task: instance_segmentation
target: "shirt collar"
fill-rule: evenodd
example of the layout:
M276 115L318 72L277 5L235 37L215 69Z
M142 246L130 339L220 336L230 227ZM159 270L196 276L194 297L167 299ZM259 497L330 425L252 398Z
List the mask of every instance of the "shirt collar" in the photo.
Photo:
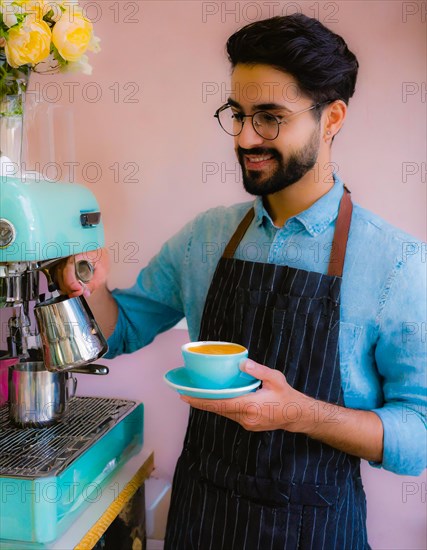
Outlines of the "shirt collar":
M334 180L334 184L330 191L323 196L310 207L306 210L292 217L286 223L288 224L292 219L303 225L308 232L313 236L320 234L336 219L338 213L339 205L343 192L343 183L337 175L333 174ZM274 225L272 220L265 208L263 204L262 197L257 197L254 202L255 218L255 222L257 226L263 225L264 219L272 225Z

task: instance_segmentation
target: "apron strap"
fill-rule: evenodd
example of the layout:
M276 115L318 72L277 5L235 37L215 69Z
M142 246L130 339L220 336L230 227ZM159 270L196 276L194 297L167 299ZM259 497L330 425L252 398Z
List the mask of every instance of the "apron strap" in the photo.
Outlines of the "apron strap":
M350 194L351 194L350 190L344 185L344 192L340 203L332 245L330 259L328 269L328 275L333 276L342 277L345 257L353 207Z
M344 184L344 192L340 204L336 224L328 269L328 275L341 277L342 276L348 237L353 207L349 190ZM232 259L242 239L250 225L255 215L254 209L252 206L237 228L227 245L225 249L222 257Z
M255 213L252 206L243 219L240 223L235 232L228 243L225 249L222 258L233 258L239 244L250 225L254 217Z

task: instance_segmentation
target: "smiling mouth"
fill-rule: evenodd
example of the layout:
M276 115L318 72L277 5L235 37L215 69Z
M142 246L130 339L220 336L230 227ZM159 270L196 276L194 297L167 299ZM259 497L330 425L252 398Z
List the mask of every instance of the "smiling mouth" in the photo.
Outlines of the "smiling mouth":
M274 155L270 154L258 155L251 155L245 154L244 156L246 168L251 170L255 169L259 169L263 168L269 164L275 159Z

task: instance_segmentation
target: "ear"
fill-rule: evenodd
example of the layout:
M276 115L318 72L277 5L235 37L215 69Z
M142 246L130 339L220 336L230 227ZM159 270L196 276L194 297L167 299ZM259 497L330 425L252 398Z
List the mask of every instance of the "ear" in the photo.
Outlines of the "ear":
M327 107L324 111L323 115L324 119L323 132L323 138L325 142L330 144L335 135L339 132L344 122L346 116L347 110L347 106L345 102L341 100L336 100Z

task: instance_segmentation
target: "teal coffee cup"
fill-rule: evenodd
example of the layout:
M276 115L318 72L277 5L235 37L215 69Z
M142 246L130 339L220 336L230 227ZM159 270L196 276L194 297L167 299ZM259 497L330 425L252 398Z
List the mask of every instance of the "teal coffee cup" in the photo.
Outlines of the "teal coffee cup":
M188 376L195 387L207 389L224 389L232 387L242 386L255 379L240 370L240 365L248 356L248 352L245 347L235 343L216 341L201 341L197 342L191 342L182 346L182 353L185 367L187 370Z

